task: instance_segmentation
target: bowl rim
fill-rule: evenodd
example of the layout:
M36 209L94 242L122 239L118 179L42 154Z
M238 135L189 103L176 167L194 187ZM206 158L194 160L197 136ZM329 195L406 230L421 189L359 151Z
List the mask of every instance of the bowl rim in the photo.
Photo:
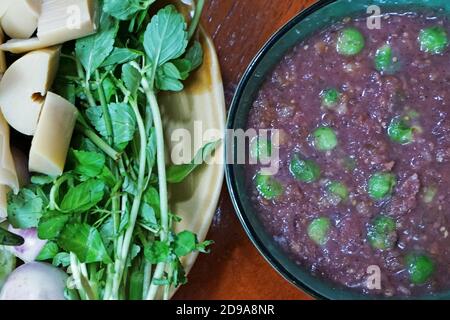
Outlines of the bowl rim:
M309 295L314 298L324 300L328 298L317 292L311 287L304 283L284 266L270 251L259 238L256 232L248 218L237 191L237 186L234 177L234 164L226 163L226 180L227 186L234 209L247 235L258 251L271 266L288 282ZM313 13L337 1L338 0L320 0L305 8L292 18L274 33L265 43L252 60L243 75L238 85L232 100L228 114L227 130L233 130L237 112L240 106L241 98L246 87L263 58L281 38L295 26ZM228 152L229 142L226 137L225 159L228 159Z
M238 188L235 178L235 165L226 161L229 157L229 147L233 145L228 141L230 136L226 135L225 140L225 175L227 187L235 211L247 235L260 254L271 266L279 274L292 285L314 298L323 300L342 299L372 300L407 300L412 299L416 300L443 299L448 299L450 293L443 293L427 294L417 297L395 297L389 298L381 296L372 296L361 293L348 291L348 288L338 286L334 289L343 290L349 293L339 298L322 290L315 289L314 285L308 284L299 276L289 270L270 250L259 236L249 218L248 210L245 210L242 200L237 192ZM254 57L245 71L237 87L228 112L227 130L235 130L234 126L237 113L240 108L243 94L261 62L266 55L279 41L283 37L298 24L320 9L339 1L340 0L319 0L305 8L292 18L270 37ZM333 282L326 280L324 281L331 286Z

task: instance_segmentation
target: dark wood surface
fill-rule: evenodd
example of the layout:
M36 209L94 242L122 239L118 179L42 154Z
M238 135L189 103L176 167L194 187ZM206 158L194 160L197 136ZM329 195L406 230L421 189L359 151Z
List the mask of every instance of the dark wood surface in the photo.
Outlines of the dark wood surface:
M224 186L221 199L208 238L215 241L211 255L201 255L197 261L189 277L189 283L177 292L176 299L310 299L306 294L293 287L271 268L269 264L263 259L248 239L233 209L226 187ZM315 1L312 0L208 0L203 17L203 24L212 36L216 45L222 68L222 72L228 106L238 82L248 64L262 46L274 32L303 9Z

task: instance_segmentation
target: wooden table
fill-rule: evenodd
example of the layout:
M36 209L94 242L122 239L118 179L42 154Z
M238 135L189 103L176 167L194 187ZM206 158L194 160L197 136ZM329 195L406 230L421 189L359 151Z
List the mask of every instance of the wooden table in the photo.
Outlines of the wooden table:
M235 213L225 186L208 238L215 241L211 255L201 255L197 261L189 277L189 283L177 292L176 299L310 299L306 294L293 287L271 268L269 264L261 257L246 235ZM257 52L273 33L300 11L315 1L313 0L209 0L206 6L203 21L204 25L215 41L222 67L227 103L229 105L237 84L246 67Z

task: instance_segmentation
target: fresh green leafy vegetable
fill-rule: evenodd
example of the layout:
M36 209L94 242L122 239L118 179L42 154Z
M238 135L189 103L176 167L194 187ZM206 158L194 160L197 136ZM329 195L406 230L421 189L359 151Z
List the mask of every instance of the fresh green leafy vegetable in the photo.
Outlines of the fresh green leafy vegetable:
M99 2L101 10L98 33L63 46L63 62L55 88L78 107L79 114L76 132L73 139L64 174L59 177L33 176L30 185L9 198L8 208L11 222L15 227L24 228L37 227L39 238L49 240L38 256L39 261L51 261L54 266L70 269L76 294L67 295L87 299L156 299L158 292L163 292L163 298L168 299L171 288L186 283L186 274L180 258L193 252L208 252L211 241L199 242L196 235L190 231L176 232L174 226L181 218L169 211L167 183L180 183L208 159L218 145L219 141L206 144L189 163L166 168L164 130L157 97L161 91L178 91L183 89L183 83L203 62L203 48L195 35L204 1L199 0L192 21L188 24L182 14L172 5L164 7L155 13L152 9L155 0L104 0Z
M37 227L40 217L42 216L43 202L42 198L37 195L33 190L24 188L20 190L19 194L17 196L13 196L9 199L8 208L9 217L8 218L9 221L15 228L26 229L34 227Z
M129 20L134 16L140 11L147 10L150 5L156 1L154 0L105 0L104 11L108 13L117 19L122 20Z
M101 153L92 152L84 151L72 150L72 155L71 159L73 160L74 164L74 172L80 175L93 178L101 174L105 165L105 160L106 162L105 156Z
M103 199L105 187L105 183L103 181L95 179L91 179L85 182L84 182L73 188L70 188L64 197L61 203L60 207L63 212L69 212L78 213L85 212L94 207L97 203Z
M155 67L159 67L171 60L178 58L185 52L188 42L186 27L186 23L182 15L178 12L174 6L170 5L159 11L156 16L153 17L151 22L148 26L144 36L144 47L148 57Z
M220 140L208 143L202 148L197 153L193 159L189 164L181 165L176 165L172 166L167 169L167 181L170 183L180 183L188 176L197 168L205 162L213 153L216 149L220 143Z
M65 250L71 252L75 253L78 258L84 263L102 262L107 263L111 263L111 259L108 254L104 245L102 239L98 230L86 224L70 224L65 227L58 240L58 245Z
M116 148L123 150L133 138L136 130L136 120L130 105L123 103L112 103L107 106L111 120L111 123L115 145ZM102 108L98 107L90 107L86 112L88 118L99 133L104 137L108 137L109 134L105 122L105 117Z
M55 242L50 241L46 243L39 254L36 258L37 261L44 261L52 259L57 255L59 251L59 247L58 246Z
M105 13L101 16L99 32L91 36L81 39L76 42L76 55L86 71L87 79L97 70L114 49L114 44L117 34L119 26L118 22Z
M119 48L115 47L111 53L102 64L101 67L107 67L124 64L134 60L138 58L139 57L144 55L141 51L129 49L130 48Z
M41 217L39 222L38 229L38 235L40 239L53 239L57 237L60 233L68 221L71 215L61 213L56 211L48 211Z

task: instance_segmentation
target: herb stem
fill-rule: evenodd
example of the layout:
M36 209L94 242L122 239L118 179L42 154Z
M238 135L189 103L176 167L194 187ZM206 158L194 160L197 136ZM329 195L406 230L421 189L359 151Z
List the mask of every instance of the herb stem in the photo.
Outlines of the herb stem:
M85 79L85 81L83 81L83 88L85 92L89 105L92 107L96 106L96 103L91 91L90 88L89 80L86 77L83 68L79 59L75 59L76 63L77 71L78 75L81 79Z
M70 263L72 272L76 285L81 297L88 300L95 300L95 297L93 293L92 289L89 284L84 275L81 273L85 271L86 270L80 271L80 264L75 254L71 252L70 255Z
M131 105L135 114L138 126L140 139L140 151L139 170L136 193L132 204L128 226L124 234L121 252L120 256L116 259L115 270L115 276L113 284L113 295L118 296L119 291L123 276L124 270L125 269L129 251L139 211L144 190L146 163L146 152L147 138L145 132L145 127L137 103L132 100Z
M157 99L146 78L144 77L141 82L143 88L151 108L155 130L157 146L157 158L158 178L160 198L160 216L161 222L160 241L166 241L168 237L169 226L168 203L166 172L164 134L162 121ZM153 283L155 279L159 279L163 276L166 264L164 262L157 264L151 285L150 286L146 299L152 301L155 297L159 286Z
M160 235L161 241L165 241L167 238L169 226L168 203L167 181L166 176L165 149L164 136L162 120L156 96L153 90L150 89L148 81L143 77L142 84L151 108L155 129L157 148L157 163L159 187L161 214L161 231Z
M107 140L110 145L113 145L113 129L112 125L111 116L109 112L108 106L103 88L103 80L101 79L100 74L98 70L96 70L95 73L97 88L98 93L103 113L103 117L105 122L105 126L107 134Z
M198 27L203 10L205 2L205 0L198 0L196 4L194 16L189 27L188 34L188 39L191 40L195 33Z
M82 122L78 121L78 123L76 127L76 129L88 138L99 148L106 154L110 157L115 161L116 161L121 158L120 157L120 153L119 153L115 150L101 138L91 129L90 128L83 125Z

